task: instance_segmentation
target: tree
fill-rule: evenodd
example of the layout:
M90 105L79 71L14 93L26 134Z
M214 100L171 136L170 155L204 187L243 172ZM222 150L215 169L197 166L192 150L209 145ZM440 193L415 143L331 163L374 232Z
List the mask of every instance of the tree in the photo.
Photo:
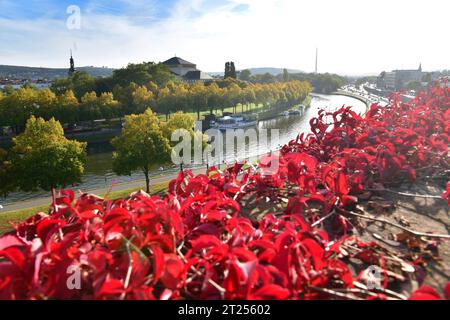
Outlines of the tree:
M71 125L75 124L78 118L79 114L78 115L79 109L79 103L72 90L68 90L63 94L58 97L58 101L56 109L56 115L59 121L63 123L67 123Z
M85 94L96 90L96 80L92 76L85 72L76 72L71 78L73 89L74 92L76 97L80 100Z
M1 180L0 187L0 196L6 196L10 191L11 193L14 189L14 177L12 169L12 164L10 158L10 156L6 150L0 148L0 182Z
M290 80L290 76L288 71L287 69L283 69L283 80L284 82L288 82Z
M13 137L12 160L15 180L19 189L27 192L42 189L46 191L61 187L63 188L80 182L84 171L84 167L87 158L86 151L87 144L69 140L64 137L64 132L60 123L54 119L47 121L41 118L35 118L33 115L27 122L24 133L14 138Z
M52 84L50 88L55 94L60 95L64 94L65 93L70 90L74 91L73 90L73 84L71 78L61 78L59 79L55 79Z
M230 77L234 79L238 78L237 77L236 69L235 66L234 62L230 62Z
M246 70L242 70L240 74L240 80L245 81L251 81L252 75L250 70L248 69L244 69Z
M122 136L113 139L112 144L116 150L113 154L113 169L116 174L121 175L130 175L137 170L141 170L145 176L146 182L146 191L150 192L150 170L152 166L167 163L170 159L171 153L171 149L169 141L163 134L160 123L156 115L148 108L142 115L136 115L126 116Z
M225 70L224 79L230 78L235 79L237 78L236 70L234 62L226 62L225 66Z
M208 106L208 102L207 89L204 84L203 82L198 82L192 86L190 91L191 103L192 107L193 105L193 109L197 114L197 120L200 120L200 112L206 110Z
M410 81L407 85L407 89L409 90L413 90L417 91L421 89L422 88L422 84L421 81Z
M98 98L95 92L93 91L88 93L87 93L81 98L80 111L80 120L85 121L93 121L97 119L101 119L102 115L99 103L98 102Z
M224 79L226 79L230 77L230 64L231 63L227 62L226 61L225 66Z
M132 102L133 110L135 110L135 112L140 113L144 112L147 108L149 108L153 101L153 94L152 92L148 90L146 86L138 86L132 93Z
M13 93L15 90L12 85L7 85L5 86L4 86L3 90L2 90L5 95L9 95Z
M181 112L177 112L165 123L163 123L162 127L163 135L170 141L173 132L178 129L183 129L189 132L193 135L194 131L195 122L193 118L190 116Z
M22 88L15 91L2 100L2 113L1 118L3 118L7 125L11 126L16 133L20 132L23 127L28 119L33 115L37 113L40 106L36 103L37 101L37 90L30 88Z
M141 64L129 64L126 68L115 70L112 77L114 85L119 85L123 87L128 86L132 82L133 82L140 86L143 85L147 85L151 81L155 83L159 86L166 86L168 82L169 82L175 79L174 75L170 71L166 65L160 64L156 64L152 62L146 62Z

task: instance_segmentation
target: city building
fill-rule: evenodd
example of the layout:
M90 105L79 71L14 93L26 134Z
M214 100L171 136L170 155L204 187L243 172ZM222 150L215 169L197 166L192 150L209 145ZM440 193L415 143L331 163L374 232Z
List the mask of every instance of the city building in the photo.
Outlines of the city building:
M424 75L422 71L422 66L420 65L418 69L414 70L394 70L390 72L382 72L377 79L377 88L385 90L402 90L407 88L407 86L410 82L417 81L421 82Z
M180 80L188 82L205 81L210 81L214 79L208 74L197 69L196 64L187 61L178 57L174 57L162 63L167 66L174 75Z

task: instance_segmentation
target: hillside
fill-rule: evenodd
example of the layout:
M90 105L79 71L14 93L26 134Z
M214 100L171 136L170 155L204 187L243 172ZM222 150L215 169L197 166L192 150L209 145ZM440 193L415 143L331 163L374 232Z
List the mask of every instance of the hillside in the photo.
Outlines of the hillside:
M68 70L67 68L48 68L32 67L18 66L0 65L0 78L23 79L37 80L40 79L46 79L53 80L51 79L66 77ZM109 68L97 67L80 67L76 70L86 72L95 77L103 77L110 76L114 69Z
M264 68L253 68L247 69L251 71L252 75L260 75L268 73L275 76L282 74L284 69L282 68L262 67ZM214 76L222 76L225 74L222 72L210 72L208 73ZM293 69L287 69L289 73L302 73L302 71Z

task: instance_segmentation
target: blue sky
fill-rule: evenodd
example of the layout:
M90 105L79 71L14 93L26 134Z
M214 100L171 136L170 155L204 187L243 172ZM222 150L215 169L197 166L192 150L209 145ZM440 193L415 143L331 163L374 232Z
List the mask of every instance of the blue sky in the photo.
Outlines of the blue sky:
M284 67L309 71L314 69L315 48L319 46L319 71L352 74L376 73L397 68L416 68L421 62L426 70L450 69L450 46L447 40L449 0L379 0L375 1L355 0L116 0L0 0L0 64L63 67L67 65L68 51L73 50L77 65L88 65L118 67L125 66L128 62L162 61L176 55L196 63L203 71L222 71L225 61L233 60L239 69L253 67ZM71 4L78 6L81 12L80 29L69 30L66 23L70 15L66 11Z

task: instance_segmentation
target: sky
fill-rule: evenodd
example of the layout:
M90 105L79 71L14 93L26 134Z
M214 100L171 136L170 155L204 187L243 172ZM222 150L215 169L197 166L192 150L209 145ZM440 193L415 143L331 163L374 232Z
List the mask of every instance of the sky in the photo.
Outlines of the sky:
M450 69L450 41L448 41L450 1L444 0L239 0L0 0L0 64L51 67L66 67L72 49L77 66L106 66L116 68L145 61L162 62L176 55L197 64L198 68L207 72L223 71L225 61L234 61L238 69L257 67L289 68L310 72L314 71L316 47L319 51L319 72L329 72L350 75L374 74L395 69L416 69L421 62L425 71ZM79 13L69 9L74 7L79 9Z

